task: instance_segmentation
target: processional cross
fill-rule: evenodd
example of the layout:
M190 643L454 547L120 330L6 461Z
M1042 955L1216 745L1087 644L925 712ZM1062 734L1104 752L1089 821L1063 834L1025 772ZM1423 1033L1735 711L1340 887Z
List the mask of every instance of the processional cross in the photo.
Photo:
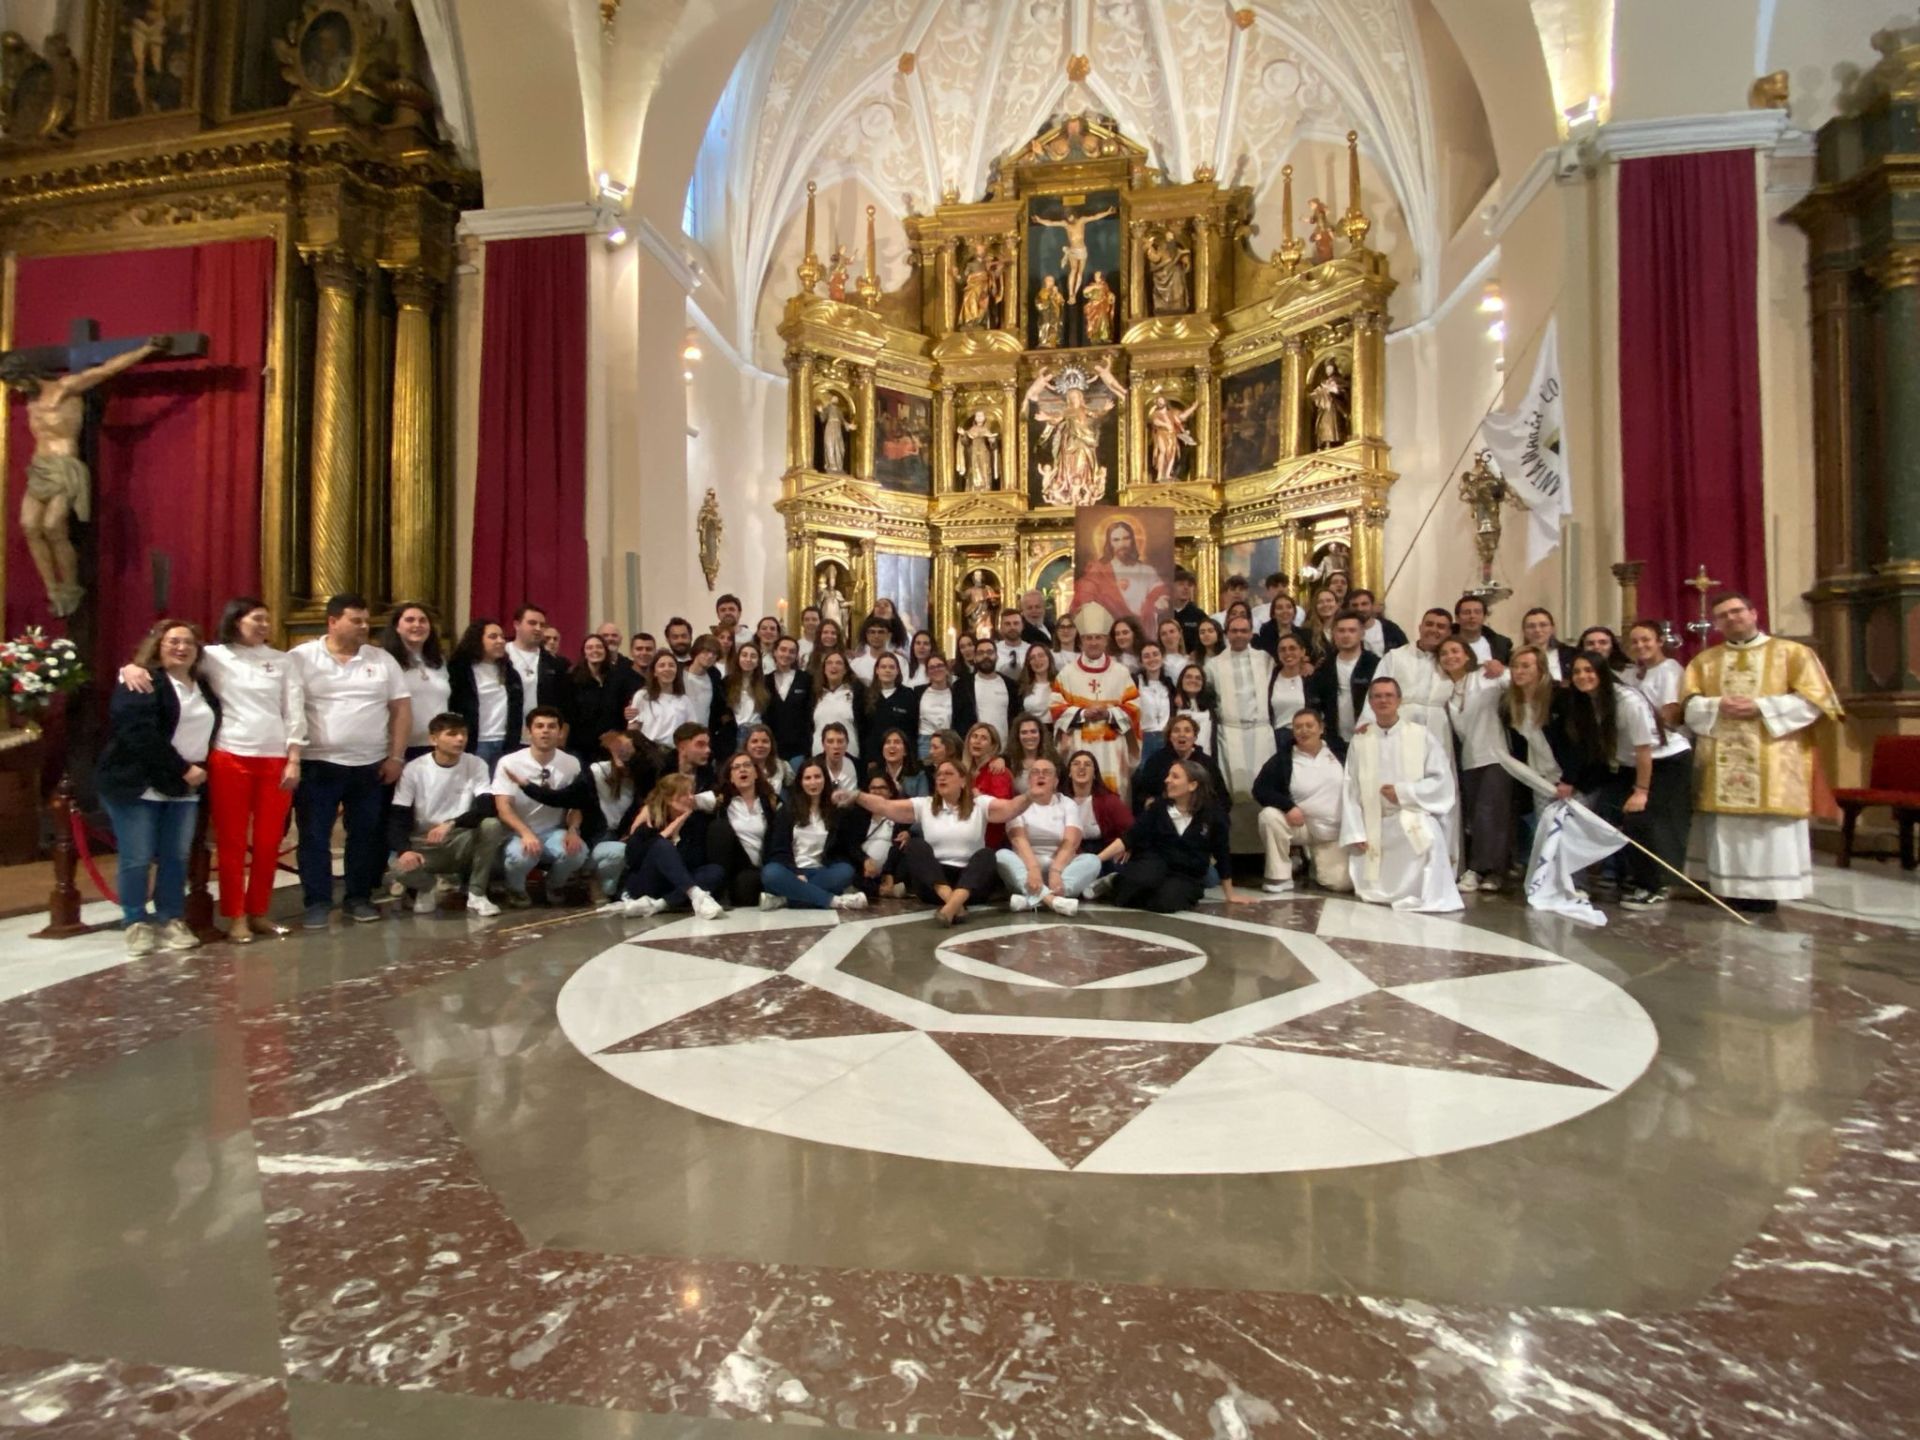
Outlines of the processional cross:
M101 406L97 386L152 356L192 357L206 353L207 336L194 332L111 339L100 339L98 322L80 318L71 323L69 344L17 349L0 354L0 382L26 397L33 444L20 516L21 527L55 615L74 615L84 596L79 557L70 532L70 520L90 521L92 513L92 477L89 460L96 455Z
M1688 623L1685 628L1695 636L1697 643L1705 645L1707 637L1714 629L1710 616L1709 592L1722 582L1709 577L1707 569L1703 562L1693 577L1684 582L1687 587L1695 589L1698 594L1699 616L1697 620Z

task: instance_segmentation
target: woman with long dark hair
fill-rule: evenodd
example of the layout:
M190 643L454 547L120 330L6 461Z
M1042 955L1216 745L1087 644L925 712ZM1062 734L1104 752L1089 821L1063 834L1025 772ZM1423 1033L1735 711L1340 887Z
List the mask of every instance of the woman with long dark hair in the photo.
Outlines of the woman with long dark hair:
M1608 668L1618 676L1628 668L1629 661L1622 643L1609 627L1602 625L1589 627L1581 632L1576 652L1598 654L1604 659Z
M420 602L402 602L390 612L380 643L399 664L406 682L411 704L411 728L404 756L408 761L426 753L432 747L427 728L434 717L450 709L451 683L438 632L430 612Z
M763 867L768 858L768 845L777 825L778 797L757 762L743 750L724 763L718 793L720 803L706 837L707 858L722 871L717 883L728 905L770 907L763 885Z
M1239 895L1232 882L1229 823L1218 807L1209 771L1195 760L1180 760L1169 767L1162 800L1150 805L1123 837L1109 842L1099 855L1103 863L1119 861L1119 872L1095 884L1095 896L1106 886L1115 904L1162 914L1192 909L1204 897L1209 871L1216 872L1227 903L1250 903L1252 897Z
M858 869L852 857L843 853L848 833L840 826L833 785L823 764L816 758L802 765L769 833L761 877L763 910L790 906L801 909L861 909L868 903L864 891L852 888Z
M861 750L869 758L877 754L881 736L894 729L911 736L917 729L921 690L905 684L900 656L891 652L880 655L874 662L872 682L866 687L863 697L865 727Z
M761 723L747 726L741 733L738 749L753 758L776 796L784 793L792 778L792 769L786 760L778 754L777 739L768 725Z
M1143 763L1165 745L1165 727L1172 714L1173 689L1165 667L1165 653L1159 641L1148 640L1140 648L1140 671L1136 679L1140 742L1139 761Z
M747 728L759 724L766 710L766 676L759 647L753 640L738 645L728 660L725 678L718 690L714 710L715 722L711 737L713 755L722 758L730 756L738 750L742 734Z
M856 869L854 883L868 899L889 898L895 893L903 849L909 837L908 826L898 825L883 814L870 814L856 804L840 806L839 852L851 857ZM888 775L877 770L870 773L863 786L864 792L884 800L906 799ZM926 776L915 775L924 787ZM930 793L922 787L921 796Z
M875 739L874 756L865 768L868 779L883 774L899 795L907 797L921 796L929 793L927 776L922 770L906 732L898 728L888 728Z
M1016 683L1019 700L1017 714L1022 713L1045 720L1050 716L1055 694L1053 687L1057 672L1054 654L1044 645L1034 644L1027 648Z
M508 658L506 632L498 621L478 617L467 626L447 665L450 688L449 709L467 719L470 750L493 770L502 755L521 744L523 684L519 672Z
M1059 766L1051 727L1035 715L1023 714L1014 719L1008 741L1001 754L1011 774L1014 793L1025 793L1028 787L1028 770L1037 761L1044 760Z
M584 770L600 753L600 737L610 731L624 731L624 700L622 680L613 653L599 635L589 633L582 642L581 659L570 672L565 708L569 727L567 749L580 760Z
M1183 670L1175 683L1170 718L1182 715L1190 716L1195 724L1197 744L1211 756L1213 752L1219 717L1217 699L1209 682L1204 665L1197 660Z
M681 725L693 721L706 725L705 717L696 715L685 688L681 666L670 651L663 649L657 652L650 663L643 688L634 695L632 705L634 711L631 728L638 730L651 742L664 748L671 748L674 733Z
M938 655L938 648L930 632L923 630L914 633L908 647L903 676L905 684L918 689L928 684L927 669L928 663Z
M848 657L837 648L824 647L816 649L811 668L813 739L812 754L824 752L823 738L828 724L838 724L846 734L849 751L856 759L859 755L858 733L861 713L864 708L864 688L852 671ZM822 633L833 623L829 621L822 624Z

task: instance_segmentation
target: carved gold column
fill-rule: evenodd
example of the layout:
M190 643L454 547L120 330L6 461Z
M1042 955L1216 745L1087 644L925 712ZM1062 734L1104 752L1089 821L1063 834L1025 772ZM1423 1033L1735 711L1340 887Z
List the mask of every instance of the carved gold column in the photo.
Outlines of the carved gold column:
M312 495L309 538L309 570L313 595L319 598L358 588L354 568L361 481L361 442L358 407L360 271L343 252L328 250L308 254L317 289L317 302L310 465Z
M1379 591L1385 585L1384 554L1384 527L1390 510L1385 501L1376 499L1354 509L1351 513L1354 585Z
M856 460L851 470L858 478L870 480L874 477L875 451L875 432L877 428L877 405L875 393L875 371L869 366L860 368L858 386L858 404L860 429L856 438Z
M944 335L953 333L957 317L956 286L959 272L958 257L961 240L955 237L941 247L939 283L941 314L940 333Z
M1023 336L1025 320L1023 304L1025 293L1021 279L1020 250L1020 236L1018 230L1008 230L1002 237L1005 249L1005 264L1002 272L1004 291L1002 306L1002 330L1017 337Z
M1281 455L1283 459L1295 458L1303 453L1303 420L1305 404L1305 341L1297 335L1288 337L1283 341L1282 378L1281 389L1284 408L1281 441Z
M959 427L959 399L952 384L942 384L933 395L932 492L935 496L965 487L956 477L958 462L956 433Z
M1190 479L1218 482L1220 473L1219 428L1215 421L1214 386L1210 367L1201 365L1194 372L1195 394L1198 404L1191 430L1198 442L1188 472Z
M1385 317L1378 312L1362 311L1355 315L1353 321L1353 356L1351 426L1353 438L1377 441L1384 440L1384 407L1383 400L1385 357L1384 349Z
M789 468L808 470L814 467L812 448L812 403L813 355L811 351L799 350L789 355L790 395L788 437L787 443Z
M438 556L442 504L438 481L435 326L439 284L419 269L401 269L390 276L396 307L391 425L391 566L393 598L444 605Z
M1212 304L1214 260L1214 227L1209 215L1200 215L1194 221L1193 286L1192 312L1197 315L1211 314Z

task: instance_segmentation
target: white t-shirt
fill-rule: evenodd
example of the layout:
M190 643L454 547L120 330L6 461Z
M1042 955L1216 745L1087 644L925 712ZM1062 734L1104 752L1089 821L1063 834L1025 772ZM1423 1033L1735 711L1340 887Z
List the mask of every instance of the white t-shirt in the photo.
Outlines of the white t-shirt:
M420 663L405 665L402 671L411 702L411 730L408 741L409 748L431 745L428 727L432 720L450 708L450 679L446 667L430 668Z
M953 695L951 687L937 688L927 685L921 690L918 714L918 734L922 737L929 737L943 730L951 729L953 721Z
M1137 702L1139 717L1139 731L1141 735L1162 734L1171 715L1172 695L1167 686L1149 679L1139 681Z
M1183 653L1163 653L1164 657L1163 673L1170 685L1176 683L1181 673L1192 661Z
M864 649L852 658L850 667L855 675L865 684L872 684L877 659L882 657L873 655ZM906 659L891 649L886 649L881 654L892 654L900 661L901 671L904 676Z
M911 800L921 834L941 865L962 866L984 847L987 818L987 803L985 797L976 797L970 818L964 818L952 807L935 808L937 801L930 797L916 797Z
M1483 665L1493 659L1490 641L1483 634L1480 638L1469 641L1464 641L1464 637L1460 637L1479 661Z
M1377 617L1370 620L1363 626L1363 649L1383 658L1388 649L1383 625Z
M1635 747L1643 744L1653 747L1652 758L1658 761L1689 750L1690 744L1684 735L1669 730L1662 739L1651 702L1638 690L1626 683L1615 687L1616 711L1616 763L1626 768L1635 764Z
M1010 642L996 639L995 644L997 672L1019 683L1030 645L1025 640Z
M1009 822L1007 828L1010 836L1016 830L1024 832L1036 858L1043 868L1049 864L1064 842L1067 829L1081 830L1079 805L1056 792L1052 799L1045 803L1033 802L1024 813Z
M636 693L633 702L635 712L632 723L650 740L661 745L671 744L674 732L679 726L695 718L691 704L687 696L664 692L656 699L650 698L645 690Z
M604 820L610 833L608 838L618 839L618 828L634 798L633 790L618 788L616 767L612 761L602 760L593 763L589 770L594 781L596 797Z
M522 715L528 714L540 703L538 691L540 657L546 652L540 648L529 650L522 649L516 642L509 641L506 647L506 657L520 675L522 683Z
M793 828L793 848L795 869L801 871L818 869L822 863L829 832L824 818L817 817L805 823L796 823Z
M1339 733L1343 739L1350 739L1355 732L1356 721L1351 679L1360 659L1357 655L1351 660L1336 655L1334 662L1335 667L1337 720Z
M813 750L816 755L823 751L822 738L826 724L838 721L847 730L849 755L857 757L859 753L858 735L859 729L855 712L854 694L850 686L845 684L815 696Z
M1323 743L1319 751L1311 756L1297 746L1293 752L1290 791L1297 806L1306 814L1309 839L1316 843L1330 843L1338 838L1341 821L1344 790L1344 768L1330 746Z
M306 743L305 692L288 654L269 647L215 644L203 650L202 674L222 703L219 748L229 754L254 757L283 757L290 746Z
M308 736L305 758L348 766L375 765L388 755L389 704L410 698L404 674L392 656L382 648L368 643L343 663L330 652L323 637L299 644L290 654L305 693Z
M824 762L831 790L843 794L854 794L859 788L859 767L850 754L843 758L840 769L836 772L829 762Z
M1630 666L1618 676L1619 681L1636 689L1657 712L1661 707L1678 702L1684 671L1677 661L1667 657L1649 668L1642 677L1637 666ZM1655 759L1666 758L1692 746L1683 727L1667 728L1665 743L1656 748ZM222 718L223 749L226 720Z
M884 866L890 855L895 828L894 822L878 816L871 816L866 835L862 843L864 857L879 866Z
M766 817L758 801L748 801L736 797L727 804L726 815L734 835L750 864L758 867L762 862L767 826Z
M394 794L394 805L413 808L412 834L417 838L438 823L457 819L468 813L477 798L490 793L491 780L486 763L476 755L464 752L452 766L442 766L432 753L417 757L405 765Z
M526 795L514 781L527 779L554 790L564 789L580 776L580 762L566 752L557 750L544 767L535 757L530 747L509 753L501 758L489 789L491 794L507 796L514 811L528 828L542 836L565 825L565 809L536 801Z
M1007 739L1010 719L1006 688L996 676L982 676L976 673L974 681L977 720L992 727L1002 746Z
M477 742L489 741L502 742L509 738L506 733L509 711L509 698L506 686L495 663L483 660L474 664L472 672L476 691L478 715L478 734L473 738Z
M1046 722L1050 716L1054 695L1051 682L1030 684L1022 694L1022 712Z
M178 756L189 764L205 766L215 725L215 714L200 687L191 681L180 681L162 671L159 678L172 685L179 702L179 718L172 735L172 746ZM183 795L164 795L155 788L146 789L141 798L154 801L196 803L206 789L202 787L189 789Z
M705 725L711 713L716 671L710 668L705 674L697 673L690 666L682 672L682 683L689 709L689 718Z
M1284 729L1290 726L1291 720L1306 704L1305 677L1286 677L1276 668L1270 685L1269 700L1272 723L1276 729Z

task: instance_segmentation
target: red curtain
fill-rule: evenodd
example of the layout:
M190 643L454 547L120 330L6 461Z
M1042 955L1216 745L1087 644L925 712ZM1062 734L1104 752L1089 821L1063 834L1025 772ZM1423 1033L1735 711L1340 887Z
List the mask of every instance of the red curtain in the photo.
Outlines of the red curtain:
M1767 604L1757 319L1757 197L1753 153L1745 150L1630 160L1621 164L1619 256L1623 496L1626 524L1626 559L1646 561L1640 592L1642 613L1683 623L1697 615L1697 594L1683 583L1704 563L1711 577L1748 593L1764 614Z
M275 268L275 242L265 239L148 251L23 260L19 266L14 343L19 346L65 344L75 318L95 319L104 338L199 330L210 337L206 357L152 362L114 379L106 393L93 495L93 542L97 548L97 584L87 603L94 608L98 671L117 670L156 617L155 573L162 555L171 572L166 612L211 626L228 597L259 590L264 373ZM8 529L5 609L8 634L34 623L63 634L67 624L52 617L41 582L16 523L32 446L23 403L15 400L10 416L7 487Z
M585 452L587 353L587 257L584 237L571 235L492 242L486 247L483 320L479 449L476 484L470 614L507 621L521 603L539 604L574 649L587 624L588 558L585 531Z

